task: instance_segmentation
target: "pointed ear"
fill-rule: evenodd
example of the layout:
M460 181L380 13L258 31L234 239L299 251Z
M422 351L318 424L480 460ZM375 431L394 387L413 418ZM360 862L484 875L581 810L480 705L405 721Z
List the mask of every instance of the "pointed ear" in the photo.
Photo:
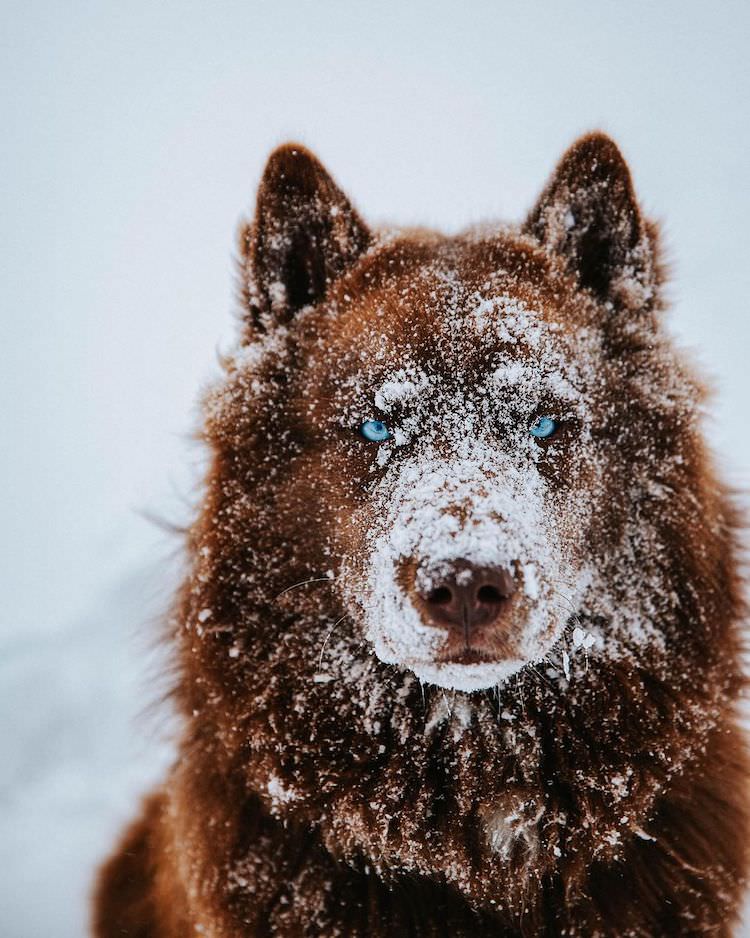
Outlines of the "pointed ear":
M323 298L334 280L365 251L370 241L370 233L349 202L316 158L301 145L287 144L275 150L268 160L259 189L254 223L245 228L241 235L244 298L254 326L266 329L276 323L289 322L298 310Z
M592 133L581 138L566 152L524 226L524 230L538 239L552 253L560 257L569 271L575 274L581 287L591 290L599 299L609 302L616 308L643 309L654 296L658 280L658 267L655 255L656 228L642 218L635 196L628 166L614 142L603 133Z

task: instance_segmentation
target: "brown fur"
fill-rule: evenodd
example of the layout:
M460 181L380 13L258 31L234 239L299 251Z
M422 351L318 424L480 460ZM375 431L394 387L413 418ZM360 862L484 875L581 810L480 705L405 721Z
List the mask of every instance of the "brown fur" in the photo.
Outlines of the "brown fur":
M162 790L152 796L99 877L93 929L98 938L155 938L322 935L729 936L736 919L748 863L747 757L735 714L742 685L739 631L744 613L738 571L738 517L714 474L694 415L701 392L659 330L661 273L656 228L639 213L627 168L612 141L593 133L569 151L523 228L471 232L451 239L421 230L382 238L371 233L314 157L299 147L283 147L272 156L260 188L255 222L242 232L245 352L227 361L225 381L207 398L205 435L214 455L201 510L188 538L191 570L176 604L174 644L180 670L175 696L185 724L178 758ZM378 522L372 507L372 453L342 423L342 375L371 377L407 347L448 383L463 375L471 388L486 368L488 348L438 333L431 310L455 308L462 318L468 299L491 282L493 290L527 302L560 327L563 344L580 328L602 337L596 382L588 390L595 448L607 467L597 512L570 544L611 565L610 588L622 604L643 601L662 638L656 645L619 637L617 655L592 653L573 681L533 663L492 691L447 692L375 657L338 583L364 574L367 539ZM576 462L573 425L569 450L539 465L561 505L592 484L592 466ZM486 833L501 818L514 817L514 840L492 851ZM588 619L607 634L608 625L583 608L559 612L572 625ZM428 731L428 720L445 702L450 714ZM651 525L653 540L627 536ZM262 359L252 350L268 336Z

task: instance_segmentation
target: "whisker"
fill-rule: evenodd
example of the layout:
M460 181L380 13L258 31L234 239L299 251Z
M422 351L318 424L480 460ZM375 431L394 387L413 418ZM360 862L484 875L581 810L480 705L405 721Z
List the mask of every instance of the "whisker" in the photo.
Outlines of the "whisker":
M553 690L557 690L557 689L546 676L541 673L530 661L527 667L531 670L544 682Z
M306 585L318 582L333 582L335 578L326 576L322 577L316 577L301 581L290 586L281 591L275 598L274 601L278 600L282 596L295 589Z
M557 607L568 614L568 619L583 627L583 624L580 611L577 612L570 599L561 592L557 590L553 590L561 596L562 596L566 603L569 611L561 607Z
M347 616L347 614L345 614L335 621L325 636L321 649L319 660L319 669L322 669L323 665L323 658L326 646L334 630Z
M572 603L571 597L566 594L562 591L553 586L551 587L552 591L563 597L567 602Z
M524 718L526 717L525 699L523 692L523 686L521 678L521 672L519 671L514 675L514 680L516 691Z
M573 604L572 598L564 592L554 587L551 587L552 592L561 597L564 602L569 606L573 614L577 614L576 609Z

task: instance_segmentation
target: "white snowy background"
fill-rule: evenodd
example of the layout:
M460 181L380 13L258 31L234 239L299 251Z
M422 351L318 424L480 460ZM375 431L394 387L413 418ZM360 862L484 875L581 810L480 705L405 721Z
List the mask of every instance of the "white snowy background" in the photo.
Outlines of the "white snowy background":
M521 218L565 147L581 132L600 126L616 138L630 161L643 205L661 220L674 268L672 330L693 352L718 389L709 430L726 477L741 488L750 486L748 265L749 71L750 6L745 2L461 2L164 2L6 2L0 11L0 126L2 394L0 678L0 931L3 938L76 938L85 934L91 874L143 792L169 761L169 716L156 704L165 686L153 644L180 565L174 555L178 541L149 522L149 513L180 523L189 517L202 455L191 439L198 391L217 370L215 355L233 338L233 241L237 221L250 210L262 164L273 145L293 137L315 149L370 220L433 225L450 231L482 218Z

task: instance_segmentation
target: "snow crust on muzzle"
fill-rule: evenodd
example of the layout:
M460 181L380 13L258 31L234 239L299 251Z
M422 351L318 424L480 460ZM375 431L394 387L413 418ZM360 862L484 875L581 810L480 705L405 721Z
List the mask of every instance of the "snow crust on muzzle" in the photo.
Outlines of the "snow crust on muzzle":
M364 616L367 637L381 661L411 669L421 680L462 691L474 691L501 683L528 663L542 658L560 636L569 616L586 587L589 579L566 558L565 543L553 494L531 458L513 458L492 448L486 441L462 439L449 451L430 442L416 448L408 457L388 467L373 493L374 525L368 539L368 554L352 597ZM503 567L515 573L519 589L515 607L518 657L500 661L465 665L437 660L447 632L425 623L397 574L404 563L416 564L417 584L425 592L460 561L480 567Z

